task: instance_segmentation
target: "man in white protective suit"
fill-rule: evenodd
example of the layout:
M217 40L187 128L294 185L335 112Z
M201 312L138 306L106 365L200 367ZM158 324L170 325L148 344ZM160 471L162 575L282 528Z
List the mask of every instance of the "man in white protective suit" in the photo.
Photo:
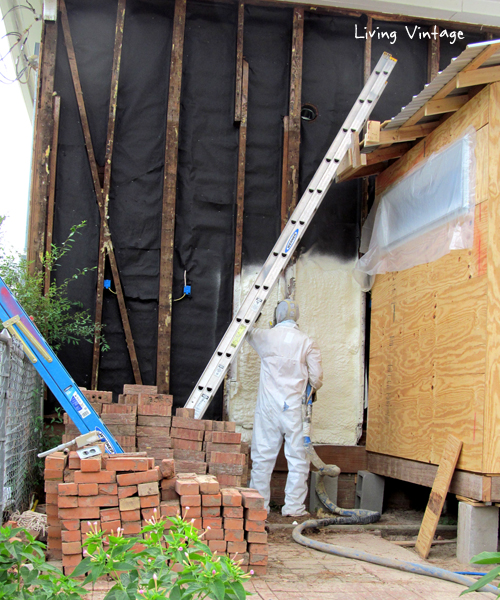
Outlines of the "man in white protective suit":
M261 358L260 380L255 415L251 448L252 468L250 487L255 489L265 498L265 507L269 513L270 481L276 460L284 438L285 442L285 455L288 462L288 475L285 490L285 503L281 513L286 516L302 516L308 514L304 504L307 493L307 483L309 464L303 442L302 427L302 400L308 381L316 391L321 387L323 376L320 350L316 343L298 329L299 308L296 302L286 299L279 303L276 309L276 325L271 329L252 329L246 338Z

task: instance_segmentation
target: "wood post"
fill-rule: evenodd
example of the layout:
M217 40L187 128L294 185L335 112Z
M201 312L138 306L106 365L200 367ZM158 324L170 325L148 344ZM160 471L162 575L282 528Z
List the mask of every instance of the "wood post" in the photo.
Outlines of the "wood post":
M236 78L235 101L235 112L234 121L239 123L242 119L242 97L243 75L243 45L244 37L243 39L244 21L244 3L239 1L238 10L237 41L236 66Z
M242 263L243 220L244 208L245 174L246 154L247 128L248 90L249 74L249 67L248 62L244 60L242 72L241 115L239 134L238 168L237 177L236 212L235 258L234 265L234 275L235 279L241 273Z
M438 25L434 25L429 28L431 36L428 43L428 58L427 77L427 81L430 82L435 78L439 71L440 55L440 36L439 38L440 29ZM431 35L435 33L438 35Z
M183 52L186 10L186 0L176 0L175 6L170 73L170 80L167 113L166 138L163 196L161 240L160 274L158 318L157 383L159 393L169 393L170 381L171 323L174 241L176 196L177 169L178 153L178 137L180 117L180 102L182 75Z
M371 68L372 56L372 40L371 33L373 29L373 20L371 16L368 16L367 21L367 36L365 41L364 56L364 85L367 82L371 74L372 66ZM364 177L362 181L361 192L361 206L360 225L363 226L368 214L369 188L369 183L368 178Z
M53 103L54 81L58 27L57 21L44 20L42 30L41 47L40 51L39 82L36 107L36 113L34 147L32 163L32 182L29 215L29 230L28 235L27 258L31 262L30 269L31 273L38 271L42 268L43 255L46 247L46 234L47 206L49 190L49 180L51 161L51 153L56 151L53 147L53 130L54 126Z
M49 184L47 208L47 222L45 244L45 253L50 252L52 247L54 214L55 204L55 192L57 161L57 155L60 115L60 96L56 95L53 99L53 132L50 156L49 177ZM45 295L49 292L51 272L47 265L45 265L44 284L44 293Z

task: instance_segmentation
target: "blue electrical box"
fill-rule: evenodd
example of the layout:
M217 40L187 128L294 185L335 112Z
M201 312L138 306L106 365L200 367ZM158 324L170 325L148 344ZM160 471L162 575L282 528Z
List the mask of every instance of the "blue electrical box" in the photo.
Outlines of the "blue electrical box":
M184 288L184 294L187 296L191 296L191 285L185 285Z

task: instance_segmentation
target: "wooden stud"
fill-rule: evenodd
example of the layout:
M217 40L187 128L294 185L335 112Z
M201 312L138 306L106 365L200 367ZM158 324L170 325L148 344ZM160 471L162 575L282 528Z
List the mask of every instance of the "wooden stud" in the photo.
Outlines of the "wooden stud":
M237 42L236 49L237 47L236 56L236 79L235 102L235 112L234 121L239 123L242 119L242 96L243 74L243 53L244 31L244 3L239 1L238 8Z
M380 140L380 133L381 123L378 121L367 121L365 128L365 133L364 137L365 145L369 144L373 144L375 145L379 144Z
M372 69L371 62L372 64L372 42L373 20L371 16L368 16L367 21L367 35L365 40L364 57L364 84L366 84L370 76ZM365 177L362 182L361 193L361 200L360 223L362 228L368 214L369 192L369 180Z
M283 145L282 168L282 178L281 201L281 232L284 228L288 220L288 205L287 200L288 188L287 184L288 174L289 141L289 116L283 116Z
M294 8L291 68L289 109L288 132L288 156L287 165L288 169L287 184L287 218L293 211L298 200L298 189L299 179L298 175L299 165L300 141L301 113L301 95L303 52L304 8Z
M430 133L439 126L440 122L438 121L391 130L381 130L380 133L378 142L370 142L364 141L364 147L366 148L381 145L412 141L422 137L426 137Z
M42 37L40 53L39 82L35 127L34 151L32 161L32 178L29 217L28 248L27 257L30 263L30 273L41 270L44 251L46 246L45 241L47 210L47 201L49 181L51 146L53 142L53 102L54 80L58 31L58 23L54 21L44 21L42 31Z
M111 86L108 116L108 121L102 194L106 219L105 223L107 224L112 158L114 142L119 77L121 61L126 4L126 0L119 0L117 11L117 16L113 57ZM102 330L102 318L104 294L104 278L106 251L107 245L111 242L109 229L101 220L97 277L96 304L94 326L93 357L91 379L91 389L98 390L98 376L100 353L100 346ZM123 293L116 294L122 313L124 304ZM113 277L116 287L115 273L113 273ZM140 379L140 372L137 366L138 375ZM116 275L119 280L119 274L117 270ZM142 383L137 381L137 377L135 376L136 383ZM121 284L117 286L121 289Z
M142 383L139 367L122 288L108 224L106 207L99 177L99 172L94 152L86 110L77 66L73 43L70 30L65 1L60 0L61 20L68 56L80 117L89 162L103 231L103 245L109 257L123 326L128 350L136 384ZM112 78L112 82L119 76L119 62L114 61ZM117 15L117 31L120 27L120 23L125 14L119 11ZM115 54L117 44L115 38ZM114 132L114 120L112 126ZM121 42L119 46L121 53Z
M429 101L425 106L425 116L429 116L443 114L457 111L469 101L469 97L466 93L465 95L453 96L447 98Z
M237 184L236 207L237 212L236 219L234 275L235 279L241 273L242 263L243 220L244 210L245 172L246 156L247 126L248 91L249 73L249 67L248 62L244 60L243 65L242 90L241 99L241 117L239 135L239 146L238 161Z
M428 43L428 56L427 79L430 83L437 75L439 71L440 55L440 36L439 38L440 29L438 25L434 25L429 28L431 36Z
M60 96L56 95L53 98L53 133L50 156L49 177L49 184L47 210L47 223L45 249L46 253L51 251L53 236L53 228L55 201L56 171L57 165L57 155L60 115ZM48 292L50 287L51 270L45 266L44 292L45 296Z
M415 547L419 555L424 559L428 556L442 510L462 447L462 442L450 434L446 443L442 458L439 465L435 481L434 482Z
M180 105L184 36L186 12L186 0L176 0L175 5L170 72L169 94L168 98L163 196L159 295L158 318L157 380L158 393L169 393L170 381L171 323L172 307L172 293L176 192L178 151L178 138L180 115Z
M492 66L471 71L459 73L456 78L456 88L461 88L492 83L500 80L500 66Z

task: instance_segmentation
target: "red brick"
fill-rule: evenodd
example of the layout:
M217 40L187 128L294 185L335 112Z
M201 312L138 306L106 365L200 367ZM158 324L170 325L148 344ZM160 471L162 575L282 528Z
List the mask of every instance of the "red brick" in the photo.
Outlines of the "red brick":
M193 480L189 479L177 479L175 484L175 488L176 492L180 495L196 495L200 494L198 482L194 479Z
M67 483L73 483L74 481L74 476L75 470L65 469L63 473L63 481Z
M133 496L137 493L137 489L138 489L137 485L132 485L130 486L119 486L118 489L118 497L119 499L126 498Z
M58 498L59 498L58 494L54 493L56 494L46 494L45 497L45 503L47 504L58 505Z
M228 541L227 544L227 552L230 553L235 553L242 554L246 552L247 542L245 541Z
M118 508L112 508L108 509L104 509L100 511L100 517L102 522L106 522L118 520L120 519L120 512Z
M92 473L101 471L102 465L102 455L97 456L89 458L81 459L80 470L85 473Z
M159 467L154 467L156 468L145 471L132 473L121 474L117 475L117 481L120 486L125 486L136 485L149 482L159 481L161 478Z
M200 493L205 495L216 495L220 493L220 486L217 478L209 475L197 475L196 480L200 486Z
M98 487L98 494L101 495L111 495L116 496L118 493L118 488L117 484L99 484Z
M76 470L74 473L74 479L75 483L96 483L101 484L116 483L116 473L109 471L104 470L99 472L89 473Z
M263 509L245 509L245 519L255 521L264 521L266 520L268 515L267 510Z
M116 520L112 521L108 521L104 522L101 524L101 528L104 533L111 534L115 534L115 536L118 532L118 528L122 528L122 522L119 520Z
M261 532L247 531L246 534L246 538L249 544L251 543L262 544L266 544L267 542L268 536L267 532Z
M208 545L210 549L212 552L225 553L226 551L226 547L227 543L223 540L208 540Z
M261 521L245 521L245 525L244 527L246 531L265 532L265 521L263 520Z
M149 427L170 428L171 424L171 416L146 415L139 415L137 418L137 425L144 427Z
M204 536L204 540L208 541L213 540L224 540L224 530L222 529L207 529Z
M204 420L205 426L205 430L208 431L212 431L213 429L213 421L211 420Z
M61 531L61 539L63 543L76 542L80 542L81 544L81 534L80 530L63 530L65 531Z
M222 518L220 517L206 517L204 518L203 519L203 528L205 529L208 527L213 528L211 529L218 528L222 528Z
M74 496L78 495L78 485L74 483L59 483L57 489L57 493L61 496Z
M205 462L206 454L204 450L199 451L197 450L173 449L173 454L175 461L186 461Z
M63 555L79 554L80 556L82 553L82 547L80 542L68 542L66 543L62 543L62 549Z
M225 474L217 472L217 477L221 486L228 487L237 487L241 486L242 480L242 476L238 476ZM217 469L216 465L215 467L216 471Z
M47 516L47 525L50 526L56 527L60 525L60 521L58 517L59 516ZM56 509L58 508L56 507L55 507Z
M250 555L254 554L258 554L267 556L268 554L268 549L269 547L267 543L249 543L248 548Z
M59 510L57 506L58 505L48 504L46 506L46 513L48 517L58 517L59 515Z
M96 483L81 483L83 484L78 484L78 495L81 496L97 496L98 494L98 484Z
M224 443L237 444L241 443L241 433L222 432L214 431L212 433L212 437L211 441L214 443Z
M180 498L180 502L181 506L201 506L201 495L197 494L192 494L188 495L182 495Z
M82 558L81 549L79 554L67 554L62 556L62 560L63 566L66 570L66 568L71 568L73 569L81 562Z
M249 563L253 569L256 566L263 566L267 565L268 561L268 556L266 555L258 554L254 554L250 553L249 562Z
M161 491L161 501L169 501L178 500L179 496L177 494L174 489L167 489Z
M136 521L140 521L141 517L141 513L140 509L136 509L136 510L125 511L121 511L119 514L121 515L121 519L123 522Z
M243 507L240 506L236 507L229 506L223 508L223 516L229 518L236 518L240 519L243 518Z
M149 520L153 519L160 520L160 511L159 507L154 507L150 508L145 508L141 509L141 515L143 520Z
M195 415L195 409L193 409L182 407L177 407L176 409L175 416L178 417L186 419L194 419Z
M125 471L140 472L148 470L149 462L147 457L133 458L132 457L118 458L113 457L107 460L106 470L111 471ZM119 480L118 483L121 484Z
M196 529L201 530L202 528L202 521L201 517L199 518L191 518L190 521L191 523Z
M101 521L99 520L94 520L90 521L81 521L81 526L82 540L84 536L84 535L88 533L90 531L100 530L102 525Z
M228 421L224 422L224 431L227 432L235 432L236 427L236 423L234 422L233 422Z
M160 503L160 498L159 494L154 494L156 495L144 496L140 497L140 507L143 508L148 508L159 507Z
M99 518L99 507L80 507L78 508L62 508L58 509L58 514L61 519L69 519L94 520Z
M156 394L157 395L145 394L139 394L138 401L138 415L145 415L171 416L172 412L172 398L171 396Z
M207 463L198 461L184 460L179 460L175 459L176 470L178 471L187 470L192 471L200 475L205 475L207 471Z
M79 500L77 496L57 496L58 500L57 504L59 508L78 508L79 504L78 505L78 500Z
M57 494L58 492L58 487L61 483L59 481L55 481L49 480L44 482L44 491L49 494Z
M253 574L258 576L261 575L266 575L267 571L267 567L265 566L261 566L253 565L249 568L255 573Z
M172 428L179 428L183 429L196 430L204 432L205 430L205 422L202 420L192 419L175 416L172 419Z
M202 506L207 506L205 507L214 506L221 506L222 502L222 496L219 492L219 494L209 495L208 494L202 495Z
M175 490L175 486L177 479L162 479L160 483L160 486L162 490Z
M200 518L201 516L201 506L182 506L182 518L186 520L189 520L193 518Z
M221 516L221 507L219 506L203 506L202 509L202 517L216 517ZM203 501L203 496L202 499Z
M120 499L119 502L120 511L139 510L141 506L140 499L137 497L132 497L128 498Z
M80 507L109 507L118 506L118 496L111 496L103 495L101 496L95 496L79 497L78 502Z
M160 504L160 511L161 517L172 517L176 516L180 514L180 504L178 500L174 501L162 501Z
M45 469L44 472L44 479L46 480L63 481L63 470L51 469Z
M160 469L162 477L167 479L171 478L175 476L175 464L173 459L163 459L160 464Z
M49 470L64 471L67 463L67 455L62 452L55 452L45 458L45 470Z
M236 553L229 553L229 557L233 560L235 560L239 562L242 566L244 566L248 565L249 561L249 556L246 552L242 554Z
M224 430L224 422L220 421L213 421L212 424L212 430L214 431L218 431L223 432Z
M81 459L76 451L71 451L69 454L68 461L68 465L69 469L75 470L79 470L80 468Z
M246 461L246 455L242 454L231 453L221 452L210 452L210 463L218 463L228 465L243 466Z
M171 445L173 449L185 449L201 451L203 443L201 441L189 440L177 438L172 438Z
M137 415L137 406L131 405L112 403L114 404L107 404L103 405L102 410L102 415L116 414L125 415L123 414Z
M237 529L235 530L243 529L243 523L244 525L243 519L224 518L224 529Z
M250 509L264 509L264 499L258 492L248 491L241 491L242 499L242 504L245 508Z
M61 538L51 538L47 540L47 547L50 551L54 549L57 549L62 550L62 543Z
M74 520L62 520L61 523L61 529L70 531L79 530L80 528L80 520L76 519L72 519Z
M229 530L224 530L224 539L227 541L243 541L245 538L245 533L243 529L227 529Z
M107 404L111 404L113 400L112 399L112 391L84 390L82 392L86 399L90 402L94 403Z
M138 485L138 493L139 497L146 496L150 496L159 494L159 485L156 481L154 482L143 483Z
M205 447L206 453L217 452L234 453L238 454L242 453L242 444L217 444L213 442L208 442L207 440Z
M47 536L48 538L61 539L61 527L59 526L48 526L47 531ZM71 541L69 540L62 540L65 541Z
M223 506L242 506L242 499L241 495L239 491L233 488L223 488L221 490L222 498L222 502Z
M140 533L142 528L141 522L139 521L134 521L136 522L130 521L132 522L124 522L123 525L123 534L126 535L136 535Z
M177 439L192 440L202 442L204 437L204 430L187 429L172 427L170 434L172 439L176 438Z

